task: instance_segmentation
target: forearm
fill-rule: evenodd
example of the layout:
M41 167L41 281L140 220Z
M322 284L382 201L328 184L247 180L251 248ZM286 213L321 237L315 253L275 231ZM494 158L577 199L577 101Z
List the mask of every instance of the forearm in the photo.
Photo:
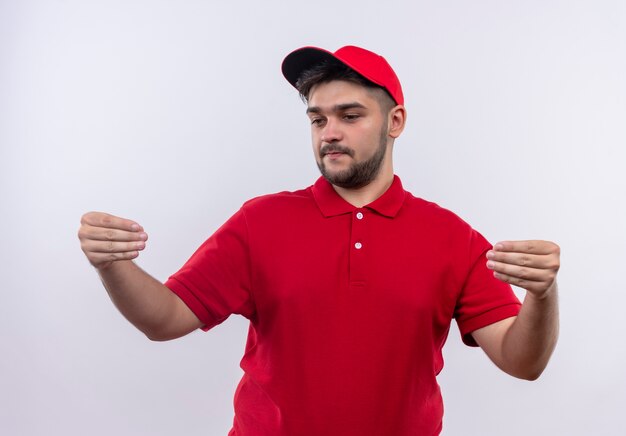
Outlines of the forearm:
M558 300L556 282L552 289L541 298L536 297L533 293L528 292L518 316L509 328L503 338L502 349L502 369L510 374L523 379L534 380L539 377L547 365L557 343L559 327L558 312Z
M138 267L133 261L116 261L106 267L97 269L101 279L112 301L122 314L136 327L153 340L169 339L164 336L165 331L170 328L176 316L177 296L161 283Z

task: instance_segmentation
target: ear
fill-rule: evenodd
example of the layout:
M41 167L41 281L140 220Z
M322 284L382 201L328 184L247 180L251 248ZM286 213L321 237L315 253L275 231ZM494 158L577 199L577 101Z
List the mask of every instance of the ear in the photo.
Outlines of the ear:
M389 113L388 124L389 130L389 134L393 139L398 138L404 129L406 121L406 116L407 116L405 107L401 105L396 105Z

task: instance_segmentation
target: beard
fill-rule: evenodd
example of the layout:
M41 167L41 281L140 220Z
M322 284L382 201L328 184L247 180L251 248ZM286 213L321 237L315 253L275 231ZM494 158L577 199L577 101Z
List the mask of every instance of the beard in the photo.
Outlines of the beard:
M353 162L347 169L333 173L329 172L324 163L323 159L325 155L331 152L342 152L354 158L355 151L340 144L331 143L324 146L320 149L320 160L316 163L323 177L331 184L347 189L357 189L366 186L374 180L380 171L385 156L387 144L387 122L382 128L379 137L379 145L375 152L369 159L359 162Z

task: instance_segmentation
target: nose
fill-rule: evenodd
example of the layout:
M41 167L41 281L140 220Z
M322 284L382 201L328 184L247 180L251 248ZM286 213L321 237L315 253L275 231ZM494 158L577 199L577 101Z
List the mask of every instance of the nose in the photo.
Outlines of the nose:
M342 133L337 121L331 118L328 118L322 130L320 138L323 143L330 143L337 142L341 141L342 137Z

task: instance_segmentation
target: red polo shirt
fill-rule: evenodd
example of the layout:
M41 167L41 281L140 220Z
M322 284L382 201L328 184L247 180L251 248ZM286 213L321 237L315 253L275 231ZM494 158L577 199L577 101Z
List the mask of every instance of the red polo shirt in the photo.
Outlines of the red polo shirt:
M249 336L241 366L245 373L235 393L235 419L230 435L245 436L327 436L434 435L440 432L443 408L436 376L443 367L442 350L452 318L456 318L465 343L475 345L470 332L518 313L520 304L509 286L497 280L486 267L485 252L491 248L488 242L455 214L409 194L396 176L392 185L379 199L360 209L344 201L322 177L308 189L265 196L251 200L210 237L166 285L184 300L208 329L224 321L231 313L241 314L250 320Z

